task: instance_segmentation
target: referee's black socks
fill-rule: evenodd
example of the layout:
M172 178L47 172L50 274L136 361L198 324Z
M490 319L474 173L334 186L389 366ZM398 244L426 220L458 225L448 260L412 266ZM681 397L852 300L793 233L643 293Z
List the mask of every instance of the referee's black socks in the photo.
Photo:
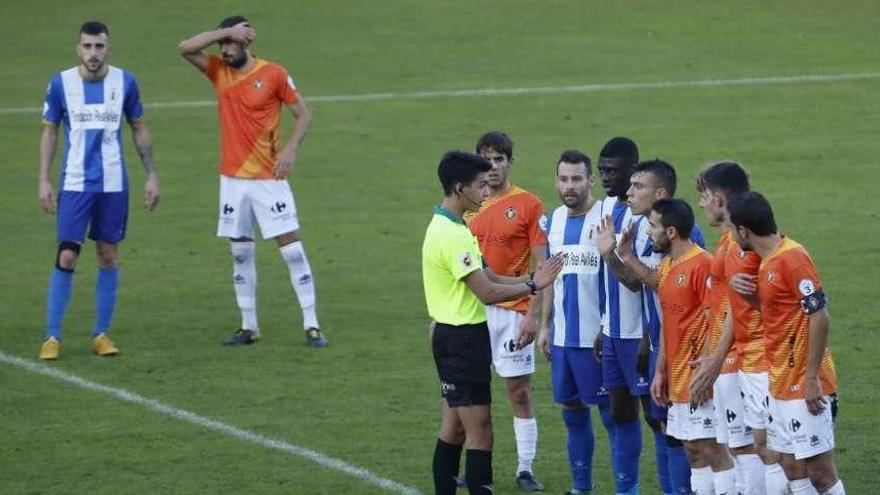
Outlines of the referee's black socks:
M492 452L483 450L468 449L466 453L466 469L465 474L467 481L468 490L471 495L491 495L493 491L492 481L493 477L492 472Z
M462 449L462 445L449 444L438 438L434 453L433 466L434 483L436 495L455 495L457 486L457 479L459 472L459 466Z

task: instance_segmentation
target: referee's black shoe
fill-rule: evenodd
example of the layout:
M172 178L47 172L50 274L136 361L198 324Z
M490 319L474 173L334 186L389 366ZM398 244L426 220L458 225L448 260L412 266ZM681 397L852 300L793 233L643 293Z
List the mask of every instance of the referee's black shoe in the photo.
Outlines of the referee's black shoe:
M261 336L258 330L248 330L239 328L229 337L224 340L223 345L225 346L248 345L253 344L260 340Z
M319 328L309 328L305 330L305 336L306 344L311 347L320 348L328 346L328 342Z

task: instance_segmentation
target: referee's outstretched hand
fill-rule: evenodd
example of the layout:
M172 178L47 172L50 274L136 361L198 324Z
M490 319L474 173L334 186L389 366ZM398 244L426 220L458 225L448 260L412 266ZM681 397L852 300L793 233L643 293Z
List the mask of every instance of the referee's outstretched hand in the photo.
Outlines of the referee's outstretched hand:
M558 253L546 260L535 270L534 281L538 289L543 289L552 283L560 272L564 264L563 253Z

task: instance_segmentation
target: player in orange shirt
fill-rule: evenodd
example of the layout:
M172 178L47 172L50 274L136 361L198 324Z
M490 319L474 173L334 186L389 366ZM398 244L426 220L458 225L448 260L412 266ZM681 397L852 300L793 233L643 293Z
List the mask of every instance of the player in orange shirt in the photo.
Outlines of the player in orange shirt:
M768 447L782 453L782 464L790 481L789 486L792 493L808 492L810 484L822 495L841 495L846 493L842 481L838 478L834 461L833 403L837 389L835 369L827 344L829 327L826 299L812 259L800 244L779 234L770 203L760 193L746 192L728 205L730 219L737 241L744 251L753 251L763 258L755 281L765 331L766 355L769 362L769 393L770 427L768 431Z
M281 66L255 57L249 48L257 33L243 16L225 18L216 30L201 33L180 43L179 53L207 76L216 89L221 130L220 190L218 236L229 238L234 262L233 279L237 302L242 315L242 326L223 343L227 345L252 344L260 339L256 308L256 279L254 233L253 223L255 218L264 239L274 238L288 267L292 284L302 309L306 343L313 347L325 347L327 342L320 329L315 308L315 290L312 272L299 237L299 226L294 199L287 180L295 161L297 151L311 123L311 116L291 77ZM295 120L293 135L285 144L280 139L281 106L290 110ZM214 43L218 44L221 55L207 54L202 50Z
M740 486L742 492L751 495L785 495L788 491L788 481L779 464L779 454L766 449L767 410L763 403L767 393L767 368L764 356L764 340L760 314L748 300L728 287L730 280L744 274L756 275L761 259L756 253L742 251L731 233L727 215L727 206L730 201L749 190L749 177L744 168L737 163L724 161L711 165L701 172L697 181L697 189L700 194L700 205L711 221L722 233L713 263L712 292L722 292L727 303L722 319L723 325L710 329L710 351L707 358L701 360L700 368L691 384L691 397L703 397L713 389L716 406L716 418L720 426L727 426L726 432L719 431L719 440L724 432L737 463L738 483L744 483L750 492Z
M547 240L544 230L546 219L541 201L537 196L512 184L507 177L513 161L513 142L504 132L494 131L482 135L476 145L476 152L492 164L488 177L490 194L477 213L465 217L469 227L477 239L486 264L495 274L516 277L530 273L530 266L537 266L546 258ZM515 483L523 492L543 491L543 487L534 477L533 470L538 434L531 392L531 376L535 371L534 341L538 327L541 305L540 293L537 297L526 296L514 301L486 306L494 369L505 380L507 393L514 412L513 421L517 447L518 463Z
M662 320L660 346L651 393L658 406L670 403L667 415L667 434L679 440L684 444L691 467L691 485L694 495L735 493L735 480L734 465L725 445L717 443L713 401L709 400L696 405L690 405L689 384L694 372L693 362L703 353L708 329L708 286L712 257L689 239L694 223L693 211L686 202L676 199L660 199L653 204L649 218L649 230L654 250L668 254L660 263L655 276L638 276L647 284L656 290L662 310ZM628 266L632 266L631 254L617 252Z

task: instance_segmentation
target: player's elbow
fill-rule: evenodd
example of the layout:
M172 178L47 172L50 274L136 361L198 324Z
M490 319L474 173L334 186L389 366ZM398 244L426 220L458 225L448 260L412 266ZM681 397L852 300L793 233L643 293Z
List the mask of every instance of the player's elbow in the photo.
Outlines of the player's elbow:
M192 48L188 42L188 40L183 40L178 45L178 52L182 57L186 58L190 55L197 53L197 51L192 49Z

